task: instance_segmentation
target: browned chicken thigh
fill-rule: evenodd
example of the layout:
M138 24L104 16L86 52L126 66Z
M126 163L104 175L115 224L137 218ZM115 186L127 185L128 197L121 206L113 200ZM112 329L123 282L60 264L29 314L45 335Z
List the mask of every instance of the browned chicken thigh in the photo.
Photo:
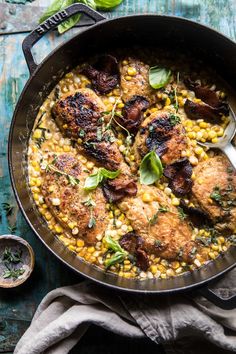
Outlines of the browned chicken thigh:
M187 147L187 143L184 129L181 123L175 120L176 116L170 113L162 111L153 113L147 118L143 122L135 139L134 146L134 150L137 162L140 162L143 157L150 151L154 150L161 158L163 163L170 164L180 159L182 150L183 150Z
M119 168L120 164L123 160L122 156L115 141L116 140L111 130L104 131L104 119L102 114L105 110L105 107L101 99L90 89L79 89L76 92L67 94L59 99L61 100L56 102L52 110L53 117L63 133L70 138L78 142L77 147L80 153L85 154L103 166L111 170L115 170Z
M137 235L144 239L143 247L148 254L153 253L161 256L167 259L174 259L179 258L187 261L191 259L192 254L192 250L196 248L195 242L191 241L192 231L187 221L181 219L177 208L172 205L165 193L156 187L152 186L143 186L139 185L136 197L131 198L129 197L125 198L119 205L122 211L130 221L132 227ZM153 202L147 203L142 200L142 196L144 192L153 196Z
M125 102L128 101L137 95L142 96L147 99L151 103L153 103L155 99L155 90L153 90L149 83L148 75L149 73L149 65L145 64L138 59L129 57L120 64L120 77L121 83L120 83L122 94L122 98ZM129 75L130 68L132 68L135 74L132 76Z
M100 188L91 193L84 191L83 187L86 176L78 160L72 154L62 154L53 159L47 167L43 176L42 191L46 204L58 222L69 232L72 232L73 237L80 237L84 239L87 244L95 244L97 241L96 236L103 234L106 229L109 220L105 205L106 201Z
M231 166L229 162L225 156L216 156L205 161L201 162L195 167L194 172L196 177L192 189L193 197L196 202L210 217L218 230L228 233L234 232L236 228L236 171Z

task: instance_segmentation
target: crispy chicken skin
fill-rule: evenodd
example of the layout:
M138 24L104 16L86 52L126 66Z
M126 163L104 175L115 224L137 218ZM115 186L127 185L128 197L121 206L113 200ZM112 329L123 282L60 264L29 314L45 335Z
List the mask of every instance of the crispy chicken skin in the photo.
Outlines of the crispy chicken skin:
M81 140L81 144L77 144L78 151L82 154L86 155L105 167L111 170L117 170L122 160L122 156L114 140L114 136L110 139L112 132L108 131L102 134L102 122L101 118L103 118L102 112L105 112L105 106L99 97L90 89L79 89L75 92L64 95L61 99L56 102L52 110L52 114L56 122L63 134L76 141Z
M134 151L137 163L139 163L146 153L152 150L155 150L162 160L163 164L169 164L173 163L181 158L181 154L182 150L186 149L187 145L184 128L183 128L182 124L178 123L175 126L171 121L171 114L167 112L161 111L163 112L156 112L152 113L149 117L144 120L135 139L134 146Z
M96 130L98 123L99 118L101 118L101 113L105 111L105 107L101 99L90 89L84 88L66 94L61 97L55 104L52 109L52 113L55 120L57 124L60 128L62 132L66 134L70 139L77 140L80 136L80 130L87 131Z
M69 224L74 223L74 227L72 231L73 236L83 238L87 244L95 244L97 241L96 236L103 234L108 224L108 215L105 207L106 201L100 188L98 188L90 195L83 190L84 181L86 177L78 160L72 154L63 154L58 156L54 162L52 161L48 168L46 170L43 177L42 192L44 196L46 204L58 222L69 232L71 232L71 228ZM89 205L89 203L83 203L90 199L92 199L95 204L94 206ZM78 184L73 185L68 175L73 177ZM96 224L91 226L92 218L94 218Z
M133 96L137 95L142 96L147 99L151 103L153 103L155 99L155 92L152 88L149 83L148 77L149 71L149 66L145 64L141 61L135 58L128 58L126 61L129 63L124 65L121 61L120 68L120 75L122 95L123 100L126 102L133 98ZM125 78L129 76L128 71L129 66L136 70L136 75L132 77L130 81Z
M215 227L220 231L224 231L227 233L232 233L236 228L236 173L233 169L225 156L219 155L199 163L195 168L194 171L196 178L195 178L192 190L194 200L209 216L215 224Z
M172 206L168 198L164 192L153 186L143 186L139 185L136 197L131 198L129 197L125 198L119 205L122 211L130 221L135 232L144 239L144 248L149 254L152 253L163 257L167 259L176 259L178 257L187 261L191 259L191 252L196 245L192 240L191 242L192 230L188 223L180 218L177 207ZM142 201L142 196L145 191L153 195L154 195L154 201L150 203L146 203ZM168 211L160 211L160 208L166 208Z

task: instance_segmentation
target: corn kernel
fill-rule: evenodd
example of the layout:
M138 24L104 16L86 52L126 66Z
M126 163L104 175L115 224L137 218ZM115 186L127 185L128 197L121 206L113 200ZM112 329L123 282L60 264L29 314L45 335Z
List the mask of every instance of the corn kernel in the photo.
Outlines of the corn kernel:
M211 139L215 138L217 135L215 131L211 130L208 134L208 138Z
M214 260L216 257L214 253L212 252L210 252L208 253L210 258Z
M36 139L40 139L42 136L42 130L38 129L36 129L33 134L33 138Z
M167 275L165 274L161 274L161 276L159 276L163 279L166 279L167 277Z
M137 72L136 68L132 67L128 67L128 68L127 72L129 76L134 76L138 73Z
M225 238L223 236L219 236L221 237L218 237L218 243L223 244L225 243Z
M123 60L122 63L124 65L128 65L128 61L127 60Z
M39 199L39 195L36 193L34 193L33 196L35 201L38 201Z
M194 150L194 151L197 155L201 155L203 151L203 148L201 147L196 147Z
M80 239L78 239L76 243L77 245L77 247L83 247L84 245L84 241Z
M180 264L178 261L173 261L171 264L172 268L175 269L179 268Z
M86 166L88 169L92 169L94 167L94 163L92 162L87 162Z
M194 156L190 156L189 160L192 165L197 165L198 163L198 159Z
M70 152L71 149L70 146L66 145L63 147L64 152Z
M91 246L92 247L88 247L87 251L88 253L92 253L95 252L95 247Z
M169 97L167 97L165 102L165 106L169 106L171 103L171 101Z
M143 192L142 198L143 202L152 202L153 200L152 195L151 197L150 193L145 192L144 194Z
M173 198L171 202L173 204L171 205L178 206L179 206L180 202L178 198Z
M200 122L199 125L201 128L207 128L208 124L207 123L203 121L204 122Z
M68 248L69 250L74 251L76 250L76 247L72 245L69 245Z
M80 138L78 138L77 141L78 144L82 144L82 139Z
M131 81L132 79L132 77L128 75L126 75L125 78L126 81Z
M63 230L61 226L60 225L56 225L55 228L55 232L59 234L63 232Z
M217 143L218 142L218 138L216 137L212 139L211 142L213 143Z
M73 229L75 225L74 226L74 222L69 222L68 225L69 228L72 229Z
M121 109L122 108L124 107L124 103L120 103L116 106Z
M46 220L48 221L52 219L52 217L51 213L47 212L46 211L45 216Z
M219 250L219 246L214 244L211 246L212 250L217 251Z
M187 136L191 139L195 139L196 137L196 133L192 131L188 133L187 132Z

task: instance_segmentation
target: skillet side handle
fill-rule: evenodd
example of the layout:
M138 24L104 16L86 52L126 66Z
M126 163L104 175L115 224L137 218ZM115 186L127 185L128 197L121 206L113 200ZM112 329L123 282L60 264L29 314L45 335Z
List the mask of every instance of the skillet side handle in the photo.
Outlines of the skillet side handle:
M212 289L211 289L207 286L198 289L198 293L202 296L204 297L215 305L225 310L231 310L236 308L236 294L231 296L232 297L224 298L223 298L214 293Z
M55 14L46 20L42 23L25 38L22 44L22 47L26 62L29 69L31 76L38 66L33 58L32 49L35 43L39 41L45 34L49 32L55 28L60 24L72 16L78 13L84 14L90 18L96 23L100 21L107 19L96 11L85 5L80 3L76 3L72 5Z

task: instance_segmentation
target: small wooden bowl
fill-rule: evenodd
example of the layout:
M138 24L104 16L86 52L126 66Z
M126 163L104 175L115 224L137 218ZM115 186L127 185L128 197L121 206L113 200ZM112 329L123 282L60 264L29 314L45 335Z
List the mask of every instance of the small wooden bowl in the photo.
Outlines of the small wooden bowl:
M29 243L22 238L14 235L1 235L0 238L0 288L12 288L18 286L23 283L28 279L32 272L34 267L35 262L35 258L33 250ZM10 278L3 278L3 273L6 269L5 265L2 261L2 256L6 247L10 248L13 251L21 251L22 253L21 258L22 262L13 265L16 268L22 268L26 271L16 279Z

